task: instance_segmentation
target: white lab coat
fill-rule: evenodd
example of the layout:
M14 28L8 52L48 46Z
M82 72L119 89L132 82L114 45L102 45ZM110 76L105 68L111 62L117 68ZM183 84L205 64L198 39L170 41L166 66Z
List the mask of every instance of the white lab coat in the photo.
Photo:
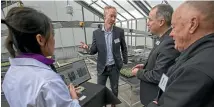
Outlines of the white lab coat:
M2 88L4 92L6 98L10 106L11 107L80 107L78 100L72 100L68 89L66 85L58 74L53 71L50 67L35 59L29 58L9 58L11 66L7 72L3 81Z

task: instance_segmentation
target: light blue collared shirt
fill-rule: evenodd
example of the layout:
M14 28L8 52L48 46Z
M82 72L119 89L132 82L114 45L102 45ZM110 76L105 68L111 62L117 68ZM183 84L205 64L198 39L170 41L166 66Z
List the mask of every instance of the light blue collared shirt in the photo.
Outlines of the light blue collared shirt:
M104 31L106 46L107 51L107 55L106 59L107 57L106 64L107 65L111 65L115 64L114 57L113 59L112 45L112 40L113 36L112 38L113 34L113 30L112 32L113 28L112 26L111 31L107 32L104 27L103 25L102 30L103 31Z
M14 58L9 60L11 65L5 76L4 80L3 81L2 88L6 98L10 106L11 107L80 107L79 102L78 100L74 99L71 98L68 88L64 82L58 74L53 71L50 67L39 61L35 59L31 58Z

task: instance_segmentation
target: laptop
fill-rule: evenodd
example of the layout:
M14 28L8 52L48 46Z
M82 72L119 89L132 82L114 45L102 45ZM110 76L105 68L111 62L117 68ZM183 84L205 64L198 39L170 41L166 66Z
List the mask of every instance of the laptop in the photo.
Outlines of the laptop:
M64 81L67 85L71 83L75 86L73 87L76 87L82 84L83 83L87 82L90 78L91 80L91 77L85 62L84 59L82 59L77 61L76 61L60 67L56 69L58 70L57 71L60 75Z

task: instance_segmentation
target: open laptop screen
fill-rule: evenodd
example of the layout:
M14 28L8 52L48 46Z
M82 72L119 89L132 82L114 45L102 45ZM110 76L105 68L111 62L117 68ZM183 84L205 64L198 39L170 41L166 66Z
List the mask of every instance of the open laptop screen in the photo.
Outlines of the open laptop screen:
M79 60L63 66L58 68L57 69L58 73L59 73L66 84L72 83L75 86L77 86L89 80L90 78L91 80L91 77L85 62L82 58L82 60Z

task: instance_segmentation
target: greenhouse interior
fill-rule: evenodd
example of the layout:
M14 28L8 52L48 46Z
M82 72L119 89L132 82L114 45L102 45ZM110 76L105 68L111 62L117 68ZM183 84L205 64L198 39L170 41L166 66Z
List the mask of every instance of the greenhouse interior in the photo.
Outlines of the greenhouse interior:
M169 4L174 10L185 1L163 0L66 0L46 0L48 1L37 0L33 1L23 0L16 1L12 0L1 0L1 19L5 19L9 11L14 7L30 7L44 14L51 19L54 31L54 37L55 41L54 52L51 57L55 60L54 65L58 73L65 75L71 72L78 72L79 78L74 77L73 80L68 80L67 83L71 81L82 89L80 93L85 94L84 97L79 97L79 102L82 107L101 107L97 105L100 102L106 102L101 106L111 107L111 100L109 100L107 93L112 94L111 90L111 86L109 78L107 79L106 88L107 92L92 87L93 85L97 85L98 75L98 65L99 51L95 54L90 54L84 49L80 48L82 42L86 44L90 47L93 45L93 32L98 29L103 28L105 21L104 10L107 5L116 8L116 17L114 25L124 31L125 44L127 48L127 63L123 65L119 72L118 94L116 104L117 107L144 107L140 100L140 80L136 76L131 73L133 67L138 64L144 64L146 63L150 53L157 42L159 42L157 35L151 33L147 25L149 14L153 7L159 4ZM8 37L8 28L5 24L1 24L1 83L2 83L10 65L9 59L10 55L5 45L6 38ZM2 89L1 92L1 107L10 107ZM98 96L99 91L103 91L105 101ZM92 83L90 89L85 83ZM99 90L96 92L92 92L94 90ZM91 93L87 92L89 89ZM97 93L97 95L93 94ZM95 106L91 105L95 104Z

